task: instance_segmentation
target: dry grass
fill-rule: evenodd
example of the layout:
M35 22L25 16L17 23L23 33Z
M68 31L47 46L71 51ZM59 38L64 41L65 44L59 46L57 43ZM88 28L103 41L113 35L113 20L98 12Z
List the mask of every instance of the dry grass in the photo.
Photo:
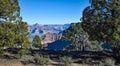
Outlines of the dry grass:
M10 60L4 59L0 59L0 66L40 66L42 65L38 65L30 64L24 65L18 60ZM56 62L52 60L50 62L52 63L49 65L44 65L47 66L61 66L60 63L61 62ZM91 65L84 64L80 64L72 63L72 66L89 66Z
M85 64L72 64L72 66L89 66L91 65Z
M12 60L0 59L0 66L24 66L22 63L17 60Z

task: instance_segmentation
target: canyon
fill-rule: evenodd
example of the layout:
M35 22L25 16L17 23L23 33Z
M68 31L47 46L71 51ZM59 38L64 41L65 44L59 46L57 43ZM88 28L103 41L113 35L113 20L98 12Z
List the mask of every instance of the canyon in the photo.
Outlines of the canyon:
M42 44L44 45L48 45L46 44L51 43L61 39L62 37L62 31L63 31L69 28L70 26L70 24L53 24L43 25L36 23L37 24L29 25L28 28L30 34L29 39L32 41L35 36L35 35L39 35L40 36L42 40Z

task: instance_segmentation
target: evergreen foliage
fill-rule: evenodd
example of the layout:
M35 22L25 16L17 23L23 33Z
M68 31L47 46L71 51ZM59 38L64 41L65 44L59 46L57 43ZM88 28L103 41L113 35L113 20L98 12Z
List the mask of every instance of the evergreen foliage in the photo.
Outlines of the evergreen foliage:
M119 56L120 58L120 0L89 0L91 5L85 8L83 12L82 21L82 27L84 30L85 31L89 34L89 38L92 40L96 40L101 41L108 44L112 46L113 53L113 57L119 62L120 61Z
M40 37L37 35L36 34L35 38L34 38L32 43L38 47L41 48L42 45Z
M99 40L103 42L107 43L114 47L119 47L120 43L120 20L119 22L120 18L120 1L118 0L90 0L91 6L86 7L83 12L82 23L82 27L89 35L90 39L95 40Z
M6 47L7 48L13 48L13 47L17 48L28 49L30 46L30 44L28 36L29 35L28 30L28 25L27 23L22 21L22 17L20 15L20 9L19 5L18 0L0 0L0 50L1 50Z
M0 22L5 22L3 21L7 22L5 21L10 22L17 22L19 19L20 13L20 9L19 5L18 0L0 0Z
M96 41L89 41L88 36L88 34L84 31L83 30L81 26L81 23L79 22L77 23L72 23L70 27L66 30L64 31L65 35L64 33L64 39L71 41L72 41L72 44L65 48L67 50L75 50L79 51L77 50L81 51L85 51L86 49L86 51L91 49L95 50L99 49L98 44L98 43L95 44L94 42ZM93 45L93 43L94 43L94 44ZM97 48L96 49L96 47L97 47Z

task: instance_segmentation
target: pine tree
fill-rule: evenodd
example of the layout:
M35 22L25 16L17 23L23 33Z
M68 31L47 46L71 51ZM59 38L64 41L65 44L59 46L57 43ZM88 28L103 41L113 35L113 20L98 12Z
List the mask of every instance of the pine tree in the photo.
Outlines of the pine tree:
M81 26L81 23L79 22L77 23L72 23L68 29L63 32L64 34L64 39L70 41L72 41L72 44L65 48L67 50L72 50L76 51L74 50L79 51L85 51L89 49L94 49L94 47L91 47L95 45L92 45L90 39L89 41L88 36L86 32L84 31L83 30ZM96 45L98 45L97 43ZM98 47L98 49L99 49L99 48Z
M82 21L82 27L84 30L85 31L89 34L89 38L92 40L98 40L108 44L112 46L114 54L116 57L120 56L120 50L119 52L120 46L120 0L90 0L90 3L91 5L85 8L83 12Z
M15 40L15 44L21 45L21 48L29 48L30 46L29 35L28 28L28 24L27 23L20 20L16 25L17 27L16 31L16 35L17 35Z
M36 34L35 38L34 38L32 43L38 47L39 48L41 48L42 45L40 37L37 35Z
M17 46L21 46L20 48L24 50L28 50L28 49L30 46L30 42L28 36L29 36L28 29L28 25L27 23L22 21L22 17L20 15L20 9L19 5L18 0L0 0L0 47L1 47L0 49L4 47L8 47L9 49L9 47L13 48L14 46L19 47Z
M14 30L14 28L12 28L16 26L12 23L6 22L0 24L1 29L0 32L0 42L2 47L12 47L14 43L14 38L15 34L13 30Z
M20 9L19 5L18 0L0 0L0 22L6 21L9 22L15 22L19 19L20 13Z
M86 7L83 12L82 23L82 28L87 32L88 32L89 35L92 40L99 40L107 43L113 46L114 47L118 47L120 39L119 30L120 26L119 28L120 22L119 23L120 18L119 14L120 10L120 6L118 5L120 5L118 1L120 0L114 0L116 1L112 0L109 1L105 0L90 0L91 6ZM118 45L113 44L115 43L116 41Z

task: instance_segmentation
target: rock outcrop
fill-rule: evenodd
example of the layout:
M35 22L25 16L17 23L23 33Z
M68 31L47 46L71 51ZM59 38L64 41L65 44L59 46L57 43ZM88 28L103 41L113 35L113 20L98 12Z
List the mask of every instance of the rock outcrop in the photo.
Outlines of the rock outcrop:
M62 33L58 33L58 34L47 32L49 33L47 33L41 37L43 37L43 39L42 43L45 44L55 42L56 40L60 40L62 36Z
M42 25L35 23L37 24L31 25L28 26L28 27L30 35L29 37L31 41L32 41L35 36L36 35L37 35L41 36L42 40L42 44L46 44L51 43L60 39L61 39L62 35L62 33L59 33L69 28L70 24L66 24L62 25L60 24L46 25Z

